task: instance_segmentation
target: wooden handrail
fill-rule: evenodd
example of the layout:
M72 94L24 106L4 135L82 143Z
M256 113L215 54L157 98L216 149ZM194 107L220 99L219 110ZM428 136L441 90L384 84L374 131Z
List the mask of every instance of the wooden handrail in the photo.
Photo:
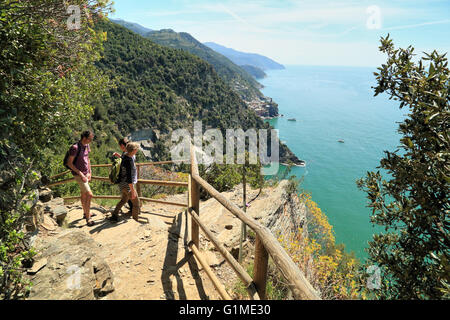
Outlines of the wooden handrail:
M209 277L222 298L222 299L227 300L232 300L221 283L212 271L200 251L197 247L192 241L189 245L189 247L192 251L197 259L198 260Z
M156 165L169 164L183 162L189 162L189 160L185 159L183 160L174 160L164 161L154 162L140 163L136 163L136 166L147 166ZM90 168L97 168L110 167L113 165L111 164L95 164L90 166L92 167ZM72 171L70 170L66 170L66 171L50 177L49 179L51 180L69 173Z
M143 184L159 185L163 186L182 187L188 187L188 182L176 181L171 181L153 180L144 180L140 179L139 178L138 183Z
M176 206L188 208L188 204L186 203L182 203L172 202L156 199L143 197L139 197L139 199L140 201L149 202L159 203L162 204Z
M192 177L192 173L198 174L198 167L195 160L195 155L192 151L192 145L191 148L191 174L189 180L189 197L190 195L189 208L195 211L197 215L200 215L200 187L196 181ZM198 248L200 243L199 240L199 226L195 220L191 220L191 239Z
M164 186L181 187L188 187L188 182L173 181L153 180L146 180L138 179L138 183L141 184L147 184ZM92 176L93 181L94 180L105 181L109 182L110 181L109 177L102 177Z
M91 165L91 168L101 168L110 167L113 165L111 164L94 164L96 165Z
M319 296L297 265L293 261L267 227L261 225L252 218L247 215L238 207L233 203L227 199L219 192L207 182L198 175L198 167L193 146L191 144L191 173L192 179L191 183L195 182L202 187L214 198L233 214L251 228L252 228L264 248L272 258L274 262L283 275L288 280L288 285L296 299L305 300L320 300ZM266 290L258 290L259 293L263 292Z
M70 182L75 181L75 178L70 178L68 179L67 179L55 182L46 186L46 187L50 187L49 188L54 186Z
M168 205L182 207L187 208L189 204L183 203L171 202L157 199L141 197L138 199L141 201L158 203ZM105 195L95 195L94 194L93 199L121 199L121 196ZM75 200L80 199L80 196L72 196L68 197L63 197L64 200Z
M256 300L260 300L259 296L254 285L253 280L251 277L233 256L229 252L219 241L212 233L201 221L196 213L189 207L188 211L196 222L204 232L213 244L231 266L242 281L245 285L251 299Z
M56 175L50 177L49 179L51 180L61 176L65 176L63 175L70 173L70 170L66 170L68 171L65 171Z
M176 181L153 180L148 180L138 179L138 184L143 184L158 185L163 186L182 187L188 187L188 182ZM110 181L109 177L102 177L92 176L93 181L94 180L106 181Z
M136 166L144 166L157 165L170 164L184 162L190 163L188 159L184 159L182 160L174 160L162 161L156 162L140 163L136 163Z
M92 199L121 199L121 196L105 195L93 195ZM64 200L75 200L80 199L80 196L72 196L68 197L63 197Z

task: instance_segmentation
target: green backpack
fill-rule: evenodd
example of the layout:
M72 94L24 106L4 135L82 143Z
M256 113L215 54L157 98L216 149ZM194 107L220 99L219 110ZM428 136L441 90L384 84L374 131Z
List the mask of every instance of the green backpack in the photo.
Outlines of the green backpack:
M111 170L109 174L109 178L112 184L118 184L120 181L120 172L122 160L121 156L120 158L116 158L113 163L112 166Z

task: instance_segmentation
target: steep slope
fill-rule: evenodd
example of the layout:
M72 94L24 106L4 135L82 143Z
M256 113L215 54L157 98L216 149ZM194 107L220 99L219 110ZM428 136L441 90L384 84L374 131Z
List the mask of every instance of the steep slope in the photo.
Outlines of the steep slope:
M271 59L261 55L252 53L246 53L222 46L213 42L208 42L203 44L217 52L225 56L236 64L240 66L245 65L250 65L259 68L263 70L280 69L284 69L284 66L278 63Z
M257 79L261 79L266 77L267 76L265 72L261 69L257 67L250 65L242 65L241 68L242 68Z
M241 68L233 63L227 58L202 44L189 34L184 32L177 33L170 29L166 29L162 30L149 32L144 36L161 45L175 48L182 49L195 55L210 63L219 75L235 89L241 96L244 100L249 100L263 97L259 90L262 86L245 71Z
M263 117L274 117L278 116L278 105L269 98L265 97L259 90L263 86L254 79L259 77L254 74L255 70L259 75L262 74L254 69L250 71L235 64L227 58L219 53L202 44L189 34L184 32L177 33L171 29L166 29L142 33L141 30L136 30L136 24L128 22L111 20L112 21L126 27L130 30L142 35L163 46L176 49L180 49L195 55L206 61L213 66L218 75L243 99L245 103L259 115Z
M94 118L99 129L103 129L102 123L109 124L113 123L121 134L128 134L140 129L151 128L159 130L161 134L161 141L169 142L169 135L172 130L179 128L186 128L192 132L193 120L201 120L204 127L219 128L223 133L230 128L254 129L269 128L255 112L247 107L246 103L221 79L210 64L196 56L184 51L161 46L130 31L114 23L102 22L97 27L106 32L109 39L104 43L104 58L97 63L99 69L109 76L115 81L116 87L110 90L110 95L101 104L97 105ZM280 152L282 161L290 159L298 164L302 163L282 144ZM164 150L157 150L160 159L168 156L168 149L160 142L157 147ZM107 131L106 136L112 133Z
M116 81L116 88L112 89L110 96L103 104L106 110L100 110L96 113L101 117L106 116L117 124L120 130L129 132L139 128L158 127L163 133L167 133L173 129L192 126L193 120L202 120L204 124L223 129L237 127L262 127L262 122L245 104L239 97L217 74L209 64L197 57L183 51L163 47L128 30L113 23L103 22L97 26L107 32L108 38L104 45L105 50L103 59L97 64L100 69Z

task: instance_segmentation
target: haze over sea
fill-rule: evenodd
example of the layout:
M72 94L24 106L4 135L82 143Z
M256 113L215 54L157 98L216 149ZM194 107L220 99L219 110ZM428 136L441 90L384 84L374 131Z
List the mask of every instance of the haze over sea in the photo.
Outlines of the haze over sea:
M301 66L286 66L285 70L266 70L267 78L258 81L266 87L261 91L279 104L279 113L285 115L279 118L268 120L279 132L280 139L301 159L307 162L306 168L293 167L291 173L299 178L305 177L301 187L312 193L312 198L327 216L334 229L337 243L344 243L347 251L354 251L357 257L364 261L368 256L364 249L368 247L367 242L372 239L372 234L382 229L373 227L370 221L371 210L366 207L368 201L365 193L357 188L356 180L365 176L367 171L376 171L385 150L394 151L399 145L400 136L397 132L398 124L409 110L399 110L397 101L389 100L386 94L374 97L374 91L371 87L376 85L374 73L377 68L348 67ZM296 121L287 121L294 117ZM344 143L337 142L342 139Z

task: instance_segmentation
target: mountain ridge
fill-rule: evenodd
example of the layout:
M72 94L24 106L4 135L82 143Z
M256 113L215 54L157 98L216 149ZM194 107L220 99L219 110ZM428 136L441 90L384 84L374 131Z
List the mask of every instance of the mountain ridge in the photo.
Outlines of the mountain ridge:
M233 128L241 128L245 131L251 128L259 129L270 128L218 75L212 66L197 56L182 50L162 46L119 25L108 21L100 23L97 27L107 34L107 40L104 44L103 58L97 64L98 68L115 81L115 87L110 90L110 95L97 105L93 119L93 129L97 131L107 131L106 136L112 135L117 137L130 134L139 129L156 128L161 139L155 142L149 158L153 160L167 160L170 141L170 133L177 128L186 128L193 132L193 124L195 120L201 120L205 128L217 128L222 131ZM291 161L295 164L303 164L284 144L280 143L280 158L282 162Z
M126 21L122 19L114 19L110 18L109 20L115 23L125 27L141 35L144 35L149 32L153 31L154 30L145 27L137 23L131 22Z
M229 84L234 91L238 93L242 100L260 116L264 118L269 118L278 116L278 105L269 98L264 96L260 91L263 86L255 79L255 75L261 75L260 71L252 69L250 73L244 68L235 64L226 57L206 46L186 32L177 32L169 28L158 30L153 30L140 35L151 40L156 43L163 46L186 51L199 57L213 66L215 70L222 79ZM118 23L134 32L139 33L135 31L131 23Z
M230 48L220 45L214 42L205 42L204 44L215 51L225 56L236 64L240 66L245 65L250 65L262 69L263 71L268 70L281 70L286 68L283 65L263 55L254 53L247 53L243 52Z
M262 94L258 90L263 87L245 71L233 63L229 59L206 46L186 32L176 32L171 29L163 29L156 31L156 30L146 33L144 36L161 45L175 48L182 49L198 56L209 63L214 66L218 74L226 80L234 85L240 83L247 86L247 88L240 90L236 88L237 90L243 98L261 98Z

